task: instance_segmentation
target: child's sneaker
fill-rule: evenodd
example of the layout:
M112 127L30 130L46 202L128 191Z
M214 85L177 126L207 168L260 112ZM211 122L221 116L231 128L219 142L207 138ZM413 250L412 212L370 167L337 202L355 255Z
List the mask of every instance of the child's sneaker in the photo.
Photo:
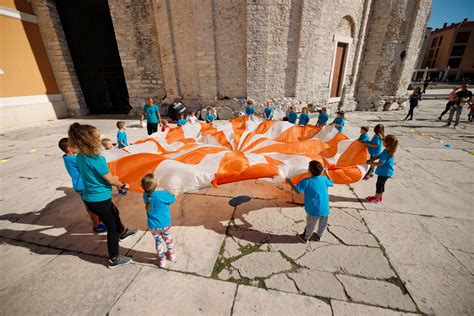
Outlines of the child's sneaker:
M371 197L367 197L366 200L366 201L370 203L374 203L378 204L382 202L382 199L380 197L370 196Z
M372 202L377 198L374 196L369 196L365 198L366 202Z
M105 225L106 224L101 223L97 224L99 225L93 226L93 229L94 233L102 233L107 231L107 229Z
M136 229L129 229L127 228L120 236L120 241L123 241L136 234L139 231Z
M110 269L120 266L128 264L132 261L132 257L123 256L119 255L115 260L109 260L108 267Z
M159 258L158 265L161 268L165 268L166 266L166 259L164 256L163 258Z
M314 233L313 233L310 239L311 240L313 240L319 242L321 238L320 234L319 236L316 232Z
M175 253L171 253L167 252L166 254L167 258L170 262L176 262L176 255Z
M304 243L308 243L308 239L305 235L305 233L301 234L297 234L297 237Z

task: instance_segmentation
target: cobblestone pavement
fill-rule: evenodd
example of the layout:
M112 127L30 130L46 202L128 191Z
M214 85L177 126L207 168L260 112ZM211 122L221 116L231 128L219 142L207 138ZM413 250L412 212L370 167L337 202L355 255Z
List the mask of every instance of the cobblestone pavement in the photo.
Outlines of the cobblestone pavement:
M122 244L121 253L134 256L134 264L109 271L105 266L105 234L94 235L81 201L72 189L57 146L58 139L65 136L71 120L56 121L8 132L0 136L0 188L1 192L0 209L0 312L5 315L45 314L125 314L146 312L154 314L261 315L333 314L338 315L402 315L411 313L449 315L474 314L474 220L473 209L474 125L463 122L460 129L442 128L436 118L444 107L445 100L424 100L413 121L401 122L404 112L348 112L346 134L357 138L360 125L386 124L386 132L397 135L401 144L396 156L396 175L387 182L384 204L366 204L363 199L375 191L375 180L349 185L338 185L330 189L331 213L328 229L321 242L299 243L294 234L303 230L305 217L301 196L292 193L287 185L258 181L248 181L224 185L181 195L172 207L173 235L179 260L164 270L157 268L153 239L146 231L145 211L139 194L131 193L123 197L113 196L126 225L140 228L139 234ZM79 121L97 126L104 135L114 138L115 119L87 118ZM144 129L129 128L128 133L132 141L144 137ZM234 207L228 203L231 199L242 195L250 196L251 200Z

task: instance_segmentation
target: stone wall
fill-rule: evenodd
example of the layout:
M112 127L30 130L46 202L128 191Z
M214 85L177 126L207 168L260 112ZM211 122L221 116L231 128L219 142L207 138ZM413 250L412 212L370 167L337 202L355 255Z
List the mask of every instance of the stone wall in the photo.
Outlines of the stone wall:
M115 0L108 0L111 15L114 26L114 30L124 73L130 100L130 104L134 109L131 113L136 114L144 104L146 98L150 96L155 97L164 96L166 92L165 86L165 82L161 65L157 31L152 7L151 0L135 0L131 1Z
M69 115L74 116L87 115L88 111L79 81L77 77L66 39L56 7L55 2L50 0L32 0L31 3L34 11L37 17L38 24L42 39L46 49L58 87L62 95L67 107Z

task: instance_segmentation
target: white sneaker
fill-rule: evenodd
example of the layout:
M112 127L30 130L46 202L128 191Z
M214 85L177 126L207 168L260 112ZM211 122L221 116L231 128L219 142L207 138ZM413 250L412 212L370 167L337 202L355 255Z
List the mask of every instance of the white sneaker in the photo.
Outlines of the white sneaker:
M453 126L453 129L458 129L458 126Z

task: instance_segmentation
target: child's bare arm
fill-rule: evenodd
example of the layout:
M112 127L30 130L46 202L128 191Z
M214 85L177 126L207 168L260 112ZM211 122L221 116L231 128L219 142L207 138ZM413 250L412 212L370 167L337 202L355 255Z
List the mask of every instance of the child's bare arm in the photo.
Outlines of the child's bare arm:
M292 190L298 193L301 193L299 192L298 191L294 185L291 181L290 179L286 179L286 181L290 186Z

